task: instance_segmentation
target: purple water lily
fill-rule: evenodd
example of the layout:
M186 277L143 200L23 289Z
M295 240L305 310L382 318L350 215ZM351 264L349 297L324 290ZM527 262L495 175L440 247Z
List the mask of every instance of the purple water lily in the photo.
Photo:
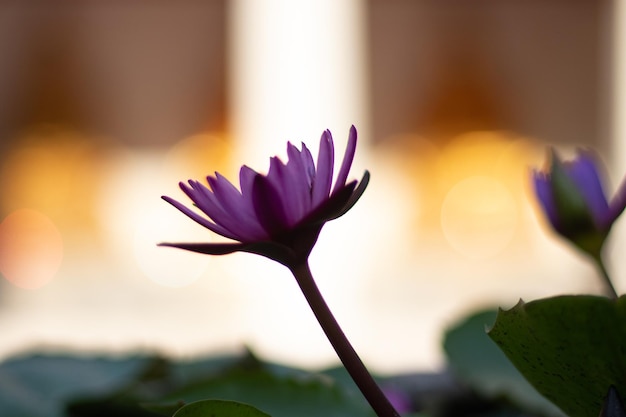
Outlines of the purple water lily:
M290 269L324 332L354 381L379 417L399 417L398 413L365 367L332 314L315 283L308 264L308 257L324 224L346 213L357 202L369 183L369 172L365 171L361 181L346 182L356 150L357 138L356 128L351 126L347 146L340 169L333 185L334 147L331 133L327 129L321 136L318 158L316 165L308 148L303 144L300 150L289 142L287 146L288 161L286 165L276 157L271 158L268 175L259 174L247 166L242 166L240 173L240 190L219 174L207 177L209 188L197 181L189 180L188 184L180 183L180 187L202 213L191 210L181 203L169 197L162 197L168 202L201 225L220 235L235 241L231 243L162 243L161 246L170 246L207 254L218 255L241 251L259 254L282 263Z
M606 197L595 156L590 150L579 150L575 159L563 163L553 151L549 172L533 171L533 180L535 191L541 206L554 230L592 257L599 268L608 289L608 294L613 297L617 296L601 257L602 248L613 224L626 207L626 182L620 186L619 190L610 201Z
M359 184L356 180L346 183L356 149L357 139L356 128L351 126L346 151L338 174L333 186L334 147L331 132L327 130L322 133L316 167L310 151L303 143L300 149L290 143L287 144L288 163L284 163L277 157L271 157L268 175L262 175L245 165L240 168L240 190L219 173L206 177L210 189L198 181L189 180L187 184L181 182L180 187L202 213L197 213L174 199L164 196L165 200L201 225L220 235L238 242L228 243L162 243L161 246L170 246L207 254L218 255L241 251L259 254L290 266L300 263L308 257L324 224L346 213L362 195L369 181L369 174L367 170Z
M571 161L561 162L557 155L553 152L552 159L549 172L534 171L533 177L536 194L543 209L549 221L556 231L579 246L585 243L581 240L594 238L595 244L603 242L611 227L626 206L626 188L622 187L609 203L605 193L594 154L588 150L579 150L575 159Z

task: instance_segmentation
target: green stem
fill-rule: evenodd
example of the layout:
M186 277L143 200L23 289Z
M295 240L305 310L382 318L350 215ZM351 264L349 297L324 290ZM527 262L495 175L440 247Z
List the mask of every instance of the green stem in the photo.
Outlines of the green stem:
M290 268L298 283L308 303L331 344L348 372L366 399L379 417L399 417L399 413L394 408L372 377L346 337L323 298L312 276L308 263L306 262Z
M599 270L602 279L607 289L607 296L610 298L617 299L618 295L612 283L611 279L607 270L600 254L593 256L595 263Z

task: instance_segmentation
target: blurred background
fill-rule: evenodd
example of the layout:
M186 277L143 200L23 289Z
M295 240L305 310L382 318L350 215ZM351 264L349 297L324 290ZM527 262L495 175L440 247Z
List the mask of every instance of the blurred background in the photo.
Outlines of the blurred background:
M531 169L544 167L548 146L555 146L566 159L579 146L596 148L607 169L608 191L614 190L626 168L625 127L619 118L626 100L622 71L626 48L625 15L621 1L435 0L215 0L57 1L8 1L0 3L0 350L0 359L32 350L113 353L152 351L182 358L240 350L245 344L265 359L313 368L336 362L335 355L286 268L249 254L209 257L156 246L161 241L212 241L215 237L160 199L163 194L187 202L177 183L219 172L235 180L241 163L265 172L270 155L285 155L285 143L305 141L316 154L320 132L330 127L341 159L350 125L356 125L360 140L352 172L355 179L367 168L373 175L368 191L349 214L325 226L310 262L322 292L364 361L379 373L439 369L442 365L440 342L443 329L473 309L493 305L512 307L520 297L526 300L563 293L601 292L594 269L549 230L534 201L529 179ZM616 261L626 245L619 237L625 227L618 221L608 253ZM626 270L617 261L609 263L618 290L626 290Z

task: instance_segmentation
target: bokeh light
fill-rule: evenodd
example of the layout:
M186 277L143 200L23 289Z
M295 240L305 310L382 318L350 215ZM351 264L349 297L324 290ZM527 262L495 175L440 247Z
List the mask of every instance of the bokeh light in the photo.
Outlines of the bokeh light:
M178 213L174 208L164 202L160 206L147 210L138 220L134 228L133 252L136 262L143 273L154 283L168 287L182 287L192 284L201 276L212 258L210 257L171 248L158 247L157 243L161 242L168 236L186 236L182 240L188 241L193 238L205 241L212 241L212 235L193 222L188 220L182 213Z
M211 241L215 236L160 199L161 195L168 195L185 203L186 197L177 184L191 178L200 180L216 171L227 172L230 146L221 134L199 133L185 138L168 148L143 149L121 148L109 158L106 177L101 188L97 214L105 237L107 247L120 262L159 285L170 287L183 287L191 284L204 272L211 258L188 252L156 246L161 241Z
M39 211L50 217L63 231L93 234L95 225L94 210L95 197L101 174L101 162L107 155L98 138L85 136L63 126L45 125L29 130L15 140L15 145L9 148L1 166L0 177L0 191L2 195L0 210L5 214L18 209L26 207Z
M6 280L18 287L26 289L36 289L42 287L53 279L61 265L63 257L63 242L60 232L51 220L40 212L30 209L20 209L9 214L0 224L0 271Z
M445 237L452 247L470 259L485 259L498 254L511 240L515 232L518 221L518 211L512 194L499 180L485 176L475 176L459 181L448 193L443 202L441 212L441 224Z
M167 150L164 160L163 167L164 171L174 182L181 181L192 178L197 179L202 179L208 175L212 175L217 171L229 178L234 178L237 173L234 169L234 164L231 164L231 142L226 138L224 133L214 133L204 132L188 136L179 141ZM229 172L233 173L232 177Z

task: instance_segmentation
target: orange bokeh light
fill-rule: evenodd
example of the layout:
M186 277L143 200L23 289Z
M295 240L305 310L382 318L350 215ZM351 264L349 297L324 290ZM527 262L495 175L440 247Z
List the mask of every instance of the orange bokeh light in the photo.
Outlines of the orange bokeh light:
M59 269L63 258L63 243L61 235L54 223L46 215L31 209L19 209L9 214L0 224L0 272L6 280L18 287L26 289L37 289L51 281Z

